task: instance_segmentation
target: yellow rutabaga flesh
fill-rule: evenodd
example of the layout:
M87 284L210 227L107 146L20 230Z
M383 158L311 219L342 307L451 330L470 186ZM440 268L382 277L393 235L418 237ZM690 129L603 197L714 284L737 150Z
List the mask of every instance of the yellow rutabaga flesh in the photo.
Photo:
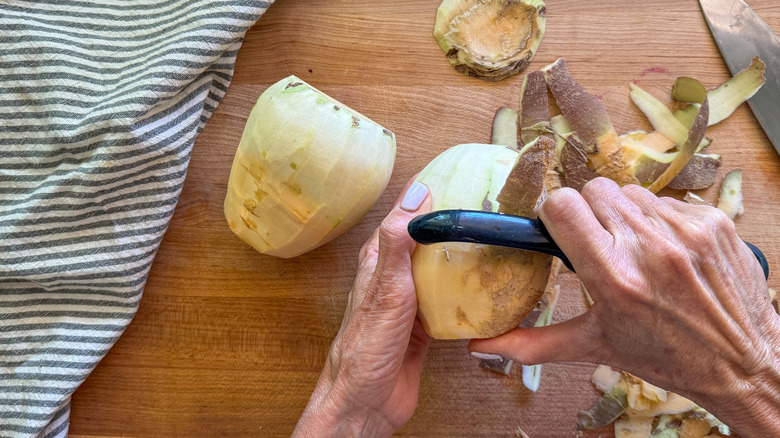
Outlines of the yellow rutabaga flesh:
M483 338L496 336L515 328L531 310L544 292L549 274L552 257L543 254L486 245L453 242L417 246L412 258L412 269L418 300L418 313L428 334L437 339ZM499 205L496 199L517 159L518 150L500 145L464 144L449 149L434 159L416 179L430 187L433 203L432 210L459 209L498 211Z
M234 159L224 205L224 212L231 230L241 239L262 253L286 258L296 256L324 244L353 226L368 212L385 189L391 175L395 156L395 137L391 132L312 87L293 75L269 87L260 97L250 114Z

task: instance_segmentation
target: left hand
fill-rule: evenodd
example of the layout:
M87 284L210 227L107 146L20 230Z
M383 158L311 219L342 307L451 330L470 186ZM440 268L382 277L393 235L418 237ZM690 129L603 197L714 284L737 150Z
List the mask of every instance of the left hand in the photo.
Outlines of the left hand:
M293 433L293 437L350 436L389 436L409 420L416 409L422 365L430 340L416 316L417 302L411 271L411 256L416 245L407 232L408 223L415 215L430 211L430 197L426 186L410 182L406 187L404 198L398 199L390 212L361 249L356 277L340 329L332 345L327 359L314 391Z

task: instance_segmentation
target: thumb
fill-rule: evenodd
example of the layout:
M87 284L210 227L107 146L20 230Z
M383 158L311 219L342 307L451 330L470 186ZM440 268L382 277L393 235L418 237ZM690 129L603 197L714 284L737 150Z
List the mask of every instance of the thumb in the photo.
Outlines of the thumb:
M398 257L411 256L416 244L407 231L408 224L416 215L430 212L431 204L428 187L420 182L414 180L405 192L396 202L393 208L379 227L379 263L381 264L383 260L388 261L394 260Z
M417 245L407 231L408 224L415 215L429 211L431 207L431 198L428 187L421 183L410 181L403 192L402 196L397 199L393 207L368 241L364 250L364 255L373 253L373 257L367 255L366 260L375 259L375 264L372 277L366 291L366 298L372 300L379 300L381 295L385 298L400 298L402 303L411 300L416 304L413 282L411 276L411 255ZM387 305L399 304L394 300L381 299Z
M416 242L410 236L407 228L409 223L416 215L428 212L431 207L431 199L428 187L422 183L414 181L397 201L392 209L380 225L377 232L378 246L378 256L376 272L391 275L411 275L411 255L416 246ZM385 276L380 274L379 278Z
M593 362L598 358L594 357L598 351L599 336L594 336L594 331L590 322L591 313L587 312L564 322L545 327L519 328L497 337L486 339L474 339L470 341L468 348L470 352L480 354L497 354L515 361L524 365L531 365L552 362Z

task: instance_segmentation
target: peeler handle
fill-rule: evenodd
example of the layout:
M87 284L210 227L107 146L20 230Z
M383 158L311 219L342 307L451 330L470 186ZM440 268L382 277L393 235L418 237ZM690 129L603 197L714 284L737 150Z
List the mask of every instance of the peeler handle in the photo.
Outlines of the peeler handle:
M515 248L543 253L560 258L566 267L575 272L570 261L554 241L540 220L517 216L483 211L463 210L441 210L414 217L407 227L411 237L420 244L429 244L454 241L485 244ZM769 275L769 267L766 257L755 245L745 242L757 259L767 280Z
M574 271L569 260L553 240L540 220L510 215L489 212L466 210L442 210L414 217L408 226L409 235L417 242L423 244L429 244L453 241L486 244L534 251L554 256L560 258L566 267Z

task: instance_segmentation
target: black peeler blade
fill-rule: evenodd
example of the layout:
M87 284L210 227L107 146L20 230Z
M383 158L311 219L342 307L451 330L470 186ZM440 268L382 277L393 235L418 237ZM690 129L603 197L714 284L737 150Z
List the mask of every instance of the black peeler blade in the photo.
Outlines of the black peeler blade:
M517 216L483 211L463 210L441 210L414 217L408 226L408 232L415 241L421 244L430 244L444 242L468 242L508 247L539 252L560 258L566 267L575 272L570 261L554 241L540 220ZM745 242L757 258L767 279L769 274L768 263L763 253L752 244Z
M553 240L540 220L517 216L483 211L463 210L441 210L415 217L408 225L408 230L411 237L420 244L428 244L453 241L486 244L534 251L558 257L573 272L573 268L567 257Z

